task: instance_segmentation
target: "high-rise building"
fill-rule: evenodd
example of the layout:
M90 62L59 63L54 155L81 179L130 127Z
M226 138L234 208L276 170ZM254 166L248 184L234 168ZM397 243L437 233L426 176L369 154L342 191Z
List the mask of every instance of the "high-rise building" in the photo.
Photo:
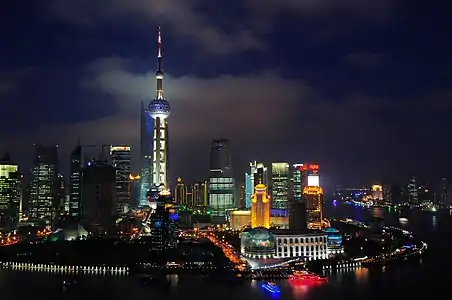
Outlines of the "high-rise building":
M319 169L319 165L317 164L305 163L307 164L303 164L300 168L301 174L301 181L302 191L305 187L312 186L320 186Z
M303 195L303 187L302 176L303 164L295 164L293 165L292 178L292 200L295 201L302 201Z
M155 212L150 217L150 234L152 249L163 252L168 249L171 249L177 247L178 239L178 233L177 222L179 217L174 207L174 201L169 191L165 190L160 192L156 202Z
M59 198L60 192L60 181L58 178L58 146L46 147L39 145L34 145L35 155L34 164L31 170L30 191L30 219L34 221L42 221L48 224L53 223L56 219L61 201Z
M134 207L141 207L140 204L141 186L141 178L139 174L133 175L132 174L129 176L130 182L130 188L131 202L131 206Z
M8 153L7 152L0 161L0 230L3 231L9 232L16 229L19 221L21 204L21 185L22 177L18 170L18 165L12 162Z
M307 216L306 205L304 201L305 200L294 200L289 202L288 215L289 213L289 229L300 232L306 231L307 227Z
M163 89L163 82L164 74L162 70L162 43L160 27L158 29L158 52L157 56L158 60L158 68L156 74L157 87L156 90L156 97L150 103L148 109L149 114L154 121L153 132L153 154L152 179L151 184L161 187L162 190L168 187L167 177L168 167L168 128L167 119L170 114L170 103L164 98Z
M440 185L439 196L436 202L440 206L448 205L449 203L449 188L448 181L446 177L442 177L441 180Z
M409 182L407 186L407 188L408 202L410 206L415 206L419 204L419 185L417 181L416 177L413 176Z
M70 216L76 217L80 217L81 201L81 180L82 158L82 145L77 145L70 155L70 167L69 190L69 195L68 212Z
M181 177L180 176L177 180L177 181L174 194L174 198L175 202L179 205L187 206L188 205L187 200L187 189Z
M144 106L144 102L141 102L141 163L140 186L139 201L138 206L140 207L147 206L147 202L146 198L147 192L150 188L150 184L152 180L152 169L153 135L153 121L147 110Z
M208 190L209 198L209 205L212 217L218 217L218 221L226 217L227 211L234 209L235 203L234 199L235 189L235 181L234 179L231 161L230 146L229 140L224 139L222 140L214 140L211 145L210 156L209 188Z
M308 227L310 229L318 229L322 228L323 213L322 204L323 190L318 186L308 186L303 188L303 197L306 204L307 215Z
M94 161L89 163L86 167L82 168L81 178L82 188L81 199L82 197L81 216L82 222L95 234L103 235L104 234L110 234L115 232L115 225L117 212L116 207L116 169L111 165L103 161Z
M206 181L202 182L198 182L193 185L192 194L194 204L193 205L197 207L206 207L208 202L208 185Z
M58 212L57 219L61 214L65 213L65 198L67 189L66 182L62 173L58 173L57 176L58 189L57 190L57 198L59 202L58 203L57 214Z
M131 182L130 178L131 172L131 147L126 145L117 146L110 146L110 153L112 164L116 171L116 203L115 205L118 217L127 213L131 206Z
M254 187L260 182L268 186L268 173L266 168L263 163L258 163L255 161L250 163L250 173L245 173L245 207L249 209L251 206L251 198L254 191Z
M252 203L251 208L251 228L261 227L270 228L270 198L267 193L267 186L261 183L258 183L254 189L254 193L251 200Z
M271 205L273 208L286 209L288 208L288 202L290 198L289 191L290 193L289 184L289 176L290 178L289 163L272 163L272 200Z

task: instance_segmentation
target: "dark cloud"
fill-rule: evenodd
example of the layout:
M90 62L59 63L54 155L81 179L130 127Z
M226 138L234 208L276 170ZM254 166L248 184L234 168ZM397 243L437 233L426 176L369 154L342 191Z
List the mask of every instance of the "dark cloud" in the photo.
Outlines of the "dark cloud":
M354 65L358 67L371 69L381 67L384 58L384 54L382 53L360 52L355 52L357 53L352 53L346 56L346 61L347 61Z
M17 89L21 82L27 78L35 74L35 68L29 67L27 68L20 68L4 70L0 70L0 94L7 94Z
M144 21L153 26L157 23L163 23L170 28L171 33L189 40L195 41L203 52L214 54L234 54L249 50L262 50L266 48L265 35L273 31L275 23L282 14L291 13L306 19L316 19L331 15L340 16L340 19L345 20L351 16L358 19L365 20L380 19L392 14L397 0L382 0L378 1L366 0L264 0L248 0L244 1L236 0L230 1L221 5L205 5L201 8L198 1L190 0L136 0L132 1L114 0L80 0L76 1L68 0L49 0L49 9L53 16L69 22L84 26L95 27L96 22L128 20L129 22L139 20ZM227 8L236 8L231 13L229 9L228 19L229 29L225 29L215 17L222 15ZM246 10L248 14L242 15L242 10Z

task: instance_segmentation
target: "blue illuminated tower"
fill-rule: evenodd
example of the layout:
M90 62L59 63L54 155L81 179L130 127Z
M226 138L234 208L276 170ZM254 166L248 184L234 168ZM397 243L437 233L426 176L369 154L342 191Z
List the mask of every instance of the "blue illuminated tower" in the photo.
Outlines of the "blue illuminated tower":
M153 136L152 174L151 179L151 184L158 186L160 189L164 189L168 188L167 176L168 164L168 133L167 118L170 114L170 103L164 98L163 91L163 81L164 75L162 69L162 43L160 25L158 28L158 68L156 74L157 87L156 90L156 96L150 103L148 109L148 113L154 121Z

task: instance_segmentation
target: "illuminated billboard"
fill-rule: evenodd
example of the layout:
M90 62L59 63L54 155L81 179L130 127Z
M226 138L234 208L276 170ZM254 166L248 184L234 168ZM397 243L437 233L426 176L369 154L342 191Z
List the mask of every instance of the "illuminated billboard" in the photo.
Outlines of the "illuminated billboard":
M317 175L309 175L308 178L308 186L318 186L316 187L320 186L319 183L319 176Z
M317 164L304 164L299 167L300 172L301 171L305 171L309 170L315 172L313 173L317 173L319 170L319 165Z

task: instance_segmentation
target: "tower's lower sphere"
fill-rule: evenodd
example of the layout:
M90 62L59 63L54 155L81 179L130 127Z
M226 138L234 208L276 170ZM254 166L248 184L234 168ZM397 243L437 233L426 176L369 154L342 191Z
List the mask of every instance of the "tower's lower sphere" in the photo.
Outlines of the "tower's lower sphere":
M148 109L149 114L154 120L158 117L162 119L163 119L167 118L170 114L171 107L168 101L164 99L154 99L154 100L150 102Z

